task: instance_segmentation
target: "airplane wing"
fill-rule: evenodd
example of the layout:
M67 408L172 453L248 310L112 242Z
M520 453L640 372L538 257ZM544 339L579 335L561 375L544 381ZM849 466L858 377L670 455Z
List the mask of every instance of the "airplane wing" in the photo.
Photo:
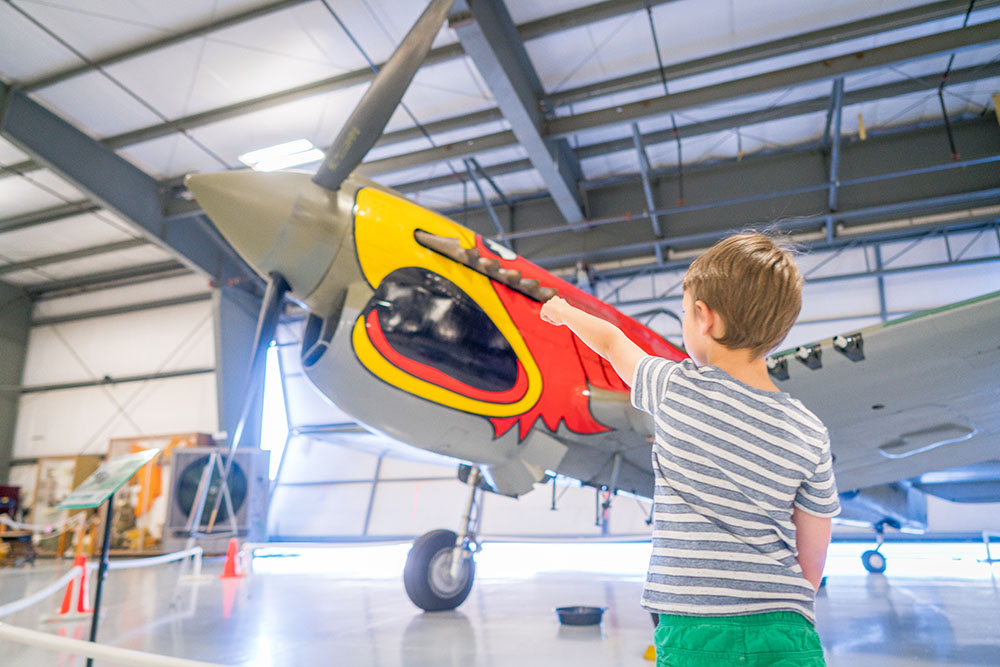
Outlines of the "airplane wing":
M851 336L840 337L775 355L775 359L787 365L788 379L775 382L817 414L829 428L838 488L844 492L911 478L929 472L982 462L1000 456L1000 291L863 330ZM819 368L809 368L803 358L815 365L818 356Z

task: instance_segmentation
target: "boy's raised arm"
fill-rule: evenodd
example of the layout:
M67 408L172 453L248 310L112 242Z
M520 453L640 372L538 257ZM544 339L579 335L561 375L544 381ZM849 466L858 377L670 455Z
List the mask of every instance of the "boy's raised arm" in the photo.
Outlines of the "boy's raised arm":
M624 382L631 386L637 364L647 354L614 325L598 317L589 314L572 306L560 297L554 297L543 305L540 315L543 320L552 324L568 326L580 339L599 355L608 360Z

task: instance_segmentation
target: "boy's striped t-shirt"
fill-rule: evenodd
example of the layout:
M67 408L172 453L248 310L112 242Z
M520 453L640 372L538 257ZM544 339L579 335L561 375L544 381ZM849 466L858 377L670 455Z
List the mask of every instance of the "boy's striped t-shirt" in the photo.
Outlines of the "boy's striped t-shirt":
M815 625L814 592L796 560L796 530L792 520L793 506L820 517L832 517L840 512L826 428L817 417L787 393L765 391L746 385L715 366L698 366L690 359L678 362L650 356L638 362L630 393L634 406L654 416L655 432L652 461L656 479L652 553L642 600L643 607L657 613L699 616L728 616L785 611L799 612Z

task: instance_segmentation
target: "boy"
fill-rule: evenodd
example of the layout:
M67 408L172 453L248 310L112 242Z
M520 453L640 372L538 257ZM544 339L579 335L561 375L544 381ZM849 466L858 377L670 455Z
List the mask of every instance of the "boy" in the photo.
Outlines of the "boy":
M791 255L763 234L734 235L718 243L692 264L683 281L683 340L690 358L677 363L648 355L610 323L575 308L557 296L542 306L541 319L565 326L610 363L631 388L632 404L655 417L653 464L655 476L653 549L641 606L660 615L655 637L658 666L772 665L813 667L825 665L820 639L814 628L814 596L819 587L830 537L830 518L839 512L827 430L816 416L770 381L764 357L785 337L800 311L802 279Z

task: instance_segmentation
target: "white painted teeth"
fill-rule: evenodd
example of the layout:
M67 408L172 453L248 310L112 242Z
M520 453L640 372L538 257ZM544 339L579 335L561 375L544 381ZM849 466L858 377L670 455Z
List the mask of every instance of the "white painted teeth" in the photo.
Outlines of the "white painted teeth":
M418 243L474 270L500 282L534 300L543 302L548 300L557 294L557 290L550 287L542 287L538 280L522 278L521 271L501 268L499 260L483 257L478 249L467 249L462 247L459 239L439 236L418 229L414 234Z
M491 258L480 258L477 262L475 268L480 272L489 275L498 271L500 266L499 261Z

